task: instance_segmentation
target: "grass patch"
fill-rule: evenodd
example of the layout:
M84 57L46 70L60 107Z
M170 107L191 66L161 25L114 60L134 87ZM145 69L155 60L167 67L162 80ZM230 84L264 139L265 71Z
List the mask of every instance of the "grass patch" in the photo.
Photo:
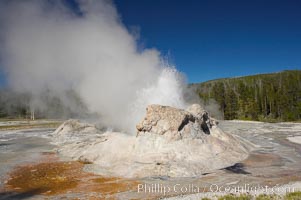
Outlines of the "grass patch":
M298 192L294 192L286 194L284 198L284 200L301 200L301 193L299 190Z
M255 197L254 197L250 195L243 194L239 196L236 196L231 194L219 197L218 200L301 200L301 192L299 191L300 192L295 192L289 193L284 196L281 196L274 194L269 195L265 194L260 194L259 196ZM206 198L202 198L201 200L211 200L210 198L204 197Z
M256 200L277 200L281 199L279 196L275 195L270 195L262 194L258 196L257 195Z
M252 196L250 195L243 194L239 196L231 195L226 195L218 198L218 200L251 200L252 198Z
M9 125L10 124L6 125L0 126L0 130L17 130L24 129L41 128L56 128L60 126L62 122L46 122L36 123L24 122L24 123Z
M29 119L21 118L0 118L0 122L16 121L25 121Z

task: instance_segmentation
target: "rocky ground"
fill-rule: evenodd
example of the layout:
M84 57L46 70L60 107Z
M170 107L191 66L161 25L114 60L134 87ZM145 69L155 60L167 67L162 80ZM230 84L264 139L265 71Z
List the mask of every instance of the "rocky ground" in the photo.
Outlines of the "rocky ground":
M189 177L198 176L232 165L245 159L253 145L230 134L225 133L219 128L214 120L200 106L195 104L186 110L178 109L166 106L154 105L148 106L146 116L137 126L137 134L133 135L117 132L102 132L96 129L93 125L79 122L75 120L70 120L61 125L53 134L53 141L59 146L58 151L60 155L73 159L96 164L90 168L92 172L108 176L114 176L130 178L159 177Z
M248 158L240 163L241 165L223 170L219 170L211 174L207 174L207 179L206 183L201 183L201 185L207 185L207 192L209 193L204 192L197 194L184 195L183 197L175 197L170 199L200 199L205 197L209 197L215 199L217 195L223 195L228 194L227 189L231 189L239 187L244 187L245 191L253 195L273 193L272 188L275 194L283 195L294 190L301 190L301 164L301 145L296 143L291 142L287 138L301 137L301 123L265 123L257 122L235 121L221 121L220 126L224 131L235 134L257 145L257 150L252 151ZM249 188L260 187L255 190L257 194ZM212 190L216 191L217 187L222 191L212 192ZM242 193L241 190L231 193Z
M250 153L248 157L229 167L217 168L209 172L198 175L185 177L181 176L176 177L166 176L148 176L128 179L114 176L109 177L90 173L96 171L100 174L105 172L87 159L82 158L81 162L73 161L66 157L58 157L56 150L60 150L59 142L65 143L66 137L59 138L54 145L52 139L54 129L42 128L0 131L0 173L1 177L0 192L0 199L19 199L23 198L36 199L59 199L63 198L100 199L108 198L115 199L154 199L177 196L173 199L199 199L206 196L214 197L220 189L223 195L228 192L223 190L246 186L277 187L283 185L289 188L300 189L301 171L301 145L290 140L301 135L301 123L266 123L235 121L220 121L219 126L223 131L232 134L237 138L241 138L247 143L255 144L255 148ZM87 130L87 132L80 130L83 139L92 143L100 136L96 134L92 137L87 134L94 126L76 127L75 128ZM68 139L71 145L78 137L70 134ZM172 137L173 141L178 141L178 137ZM143 131L141 135L150 133ZM64 185L57 188L58 183ZM41 185L48 186L40 188ZM193 121L188 120L188 124ZM172 139L168 135L168 140ZM114 154L112 160L116 158Z

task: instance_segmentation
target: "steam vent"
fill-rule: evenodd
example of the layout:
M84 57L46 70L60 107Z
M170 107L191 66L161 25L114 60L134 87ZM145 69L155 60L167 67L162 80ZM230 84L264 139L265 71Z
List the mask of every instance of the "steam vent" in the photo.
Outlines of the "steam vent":
M137 125L137 135L133 135L117 132L103 132L99 130L93 125L80 122L76 120L68 120L57 129L53 134L53 139L55 143L59 145L58 152L64 156L87 163L92 163L89 169L98 174L133 178L134 177L164 176L173 177L183 177L200 176L203 174L232 165L245 159L248 155L251 146L237 137L224 132L217 126L217 121L209 116L209 114L200 105L194 104L185 110L159 105L149 105L146 110L146 115L142 121Z

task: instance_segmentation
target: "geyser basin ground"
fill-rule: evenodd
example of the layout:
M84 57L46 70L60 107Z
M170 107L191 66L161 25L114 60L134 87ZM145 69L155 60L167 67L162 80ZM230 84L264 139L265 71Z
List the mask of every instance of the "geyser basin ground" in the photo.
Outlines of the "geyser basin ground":
M265 123L234 121L220 121L219 126L226 132L240 136L257 145L257 150L253 151L247 159L241 162L244 165L243 170L249 173L235 173L229 170L222 169L214 170L209 174L204 175L200 177L174 178L160 177L155 178L133 179L140 183L149 185L154 184L162 184L166 186L172 186L179 183L181 187L188 186L192 184L202 189L206 192L210 192L209 188L211 184L216 184L220 186L240 186L245 184L256 185L265 185L272 186L286 184L298 181L301 181L301 145L288 141L286 137L301 136L301 123ZM52 136L51 135L53 129L37 129L0 131L0 146L1 186L0 199L5 199L10 193L10 196L20 194L18 188L9 188L5 180L11 178L8 173L21 164L23 166L33 165L38 170L40 169L36 163L45 162L51 166L53 160L47 161L49 155L42 152L51 152L58 147L50 144ZM147 197L155 199L159 197L163 197L163 193L155 193L143 192L137 193L137 189L123 187L123 189L116 187L109 189L116 180L114 180L104 183L99 183L93 190L87 191L90 182L83 178L77 180L79 185L74 188L63 191L59 194L48 194L41 195L35 194L30 195L30 199L42 199L47 195L47 199L56 199L64 197L71 198L81 198L100 197L97 199L102 199L105 197L119 199L144 199ZM188 199L201 199L202 195L190 195ZM171 192L165 195L170 196L181 195L181 192ZM85 164L83 168L89 168L92 164ZM88 178L96 178L89 175ZM105 186L106 191L102 190Z
M195 103L186 110L179 109L167 106L155 105L148 106L146 116L137 126L138 135L133 135L117 132L106 132L102 133L91 124L81 123L75 120L70 120L61 125L53 134L53 141L59 146L58 151L61 155L74 159L95 164L94 168L91 167L92 172L107 176L114 176L130 178L159 177L190 177L197 176L230 166L247 158L249 151L253 146L239 138L223 132L217 125L215 120L210 117L207 112Z

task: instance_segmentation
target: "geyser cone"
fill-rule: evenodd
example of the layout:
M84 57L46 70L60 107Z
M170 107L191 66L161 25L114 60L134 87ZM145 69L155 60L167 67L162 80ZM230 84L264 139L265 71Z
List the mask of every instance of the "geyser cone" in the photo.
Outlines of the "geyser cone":
M147 107L147 114L137 126L138 135L137 137L117 132L106 132L102 133L91 127L86 124L73 121L66 121L53 135L53 140L57 142L60 146L59 151L62 155L71 157L71 159L94 163L95 172L105 175L109 175L129 177L164 176L177 177L200 176L200 175L211 171L229 166L246 158L251 147L250 145L245 143L232 135L225 133L217 127L216 121L209 116L207 112L198 105L194 105L186 110L178 109L173 107L157 105L151 105ZM68 140L62 140L65 136ZM94 138L89 140L86 138Z

